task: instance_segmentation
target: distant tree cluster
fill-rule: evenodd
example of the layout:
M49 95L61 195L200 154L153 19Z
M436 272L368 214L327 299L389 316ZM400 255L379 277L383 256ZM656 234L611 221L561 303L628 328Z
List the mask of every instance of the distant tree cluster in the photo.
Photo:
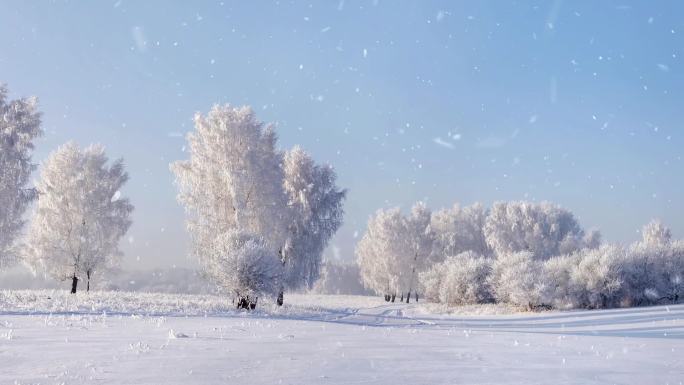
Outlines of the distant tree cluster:
M602 244L599 231L585 232L570 211L548 203L512 202L498 202L489 210L478 204L463 208L457 207L432 213L420 202L406 216L397 208L379 211L369 219L367 231L357 246L356 251L364 285L393 302L398 295L402 299L418 298L416 290L429 300L453 305L497 302L508 303L529 309L548 308L599 308L653 304L665 301L676 302L682 298L684 287L684 241L672 241L670 230L655 220L642 229L643 240L628 247Z
M364 284L373 290L390 298L406 295L407 301L426 280L443 282L435 271L423 276L423 280L419 279L420 274L438 268L454 271L461 260L467 260L472 266L477 265L480 258L491 259L498 255L526 251L538 259L546 259L563 251L570 252L598 242L597 232L587 237L572 214L568 211L548 203L536 204L525 202L496 203L490 211L480 204L464 207L456 206L433 213L420 201L406 217L399 208L380 210L370 218L367 230L357 246L356 251ZM470 274L481 274L481 269L474 269ZM435 287L423 290L427 293L434 293Z
M323 262L320 277L316 282L310 292L321 294L356 295L370 295L374 293L362 285L360 271L358 264L351 262L344 262L327 260Z

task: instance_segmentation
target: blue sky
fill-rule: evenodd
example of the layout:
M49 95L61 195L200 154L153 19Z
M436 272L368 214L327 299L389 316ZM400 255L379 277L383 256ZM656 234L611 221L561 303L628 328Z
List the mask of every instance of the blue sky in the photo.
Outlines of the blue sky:
M479 201L488 205L497 200L550 200L574 211L586 228L601 228L605 240L623 242L636 240L640 226L655 216L671 226L676 237L684 236L684 143L683 110L684 4L680 2L513 1L431 2L386 1L276 2L183 2L114 0L94 2L32 1L6 2L0 6L0 81L8 84L12 96L39 96L46 135L37 145L36 161L70 138L82 144L101 142L112 157L124 157L132 178L124 192L135 204L134 224L123 244L126 268L194 266L188 256L182 209L175 200L176 190L167 164L185 157L183 135L192 129L192 114L207 111L213 103L251 104L261 120L276 122L282 148L300 144L318 160L335 165L341 186L349 188L345 224L327 252L349 259L370 215L378 208L399 205L406 208L419 199L436 208Z

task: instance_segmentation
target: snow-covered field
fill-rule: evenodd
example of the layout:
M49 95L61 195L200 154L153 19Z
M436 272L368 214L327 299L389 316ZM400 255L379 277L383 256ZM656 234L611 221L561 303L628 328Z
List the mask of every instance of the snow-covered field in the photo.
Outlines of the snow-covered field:
M288 305L280 309L266 302L261 310L251 313L235 311L230 302L214 296L196 296L99 292L74 296L58 291L1 291L0 296L0 384L395 384L680 384L684 382L684 305L597 311L552 312L503 315L497 313L512 310L494 306L454 309L446 316L431 313L440 309L432 305L387 304L377 297L287 295Z

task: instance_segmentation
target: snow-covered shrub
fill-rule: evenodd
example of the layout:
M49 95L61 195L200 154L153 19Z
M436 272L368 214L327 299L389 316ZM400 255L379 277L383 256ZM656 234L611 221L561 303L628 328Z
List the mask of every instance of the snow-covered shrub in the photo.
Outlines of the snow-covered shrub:
M487 259L472 252L466 252L458 255L449 257L444 261L434 265L428 270L420 275L421 283L424 288L426 297L434 301L453 305L470 304L489 302L492 296L488 283L488 278L491 272L491 260Z
M665 256L660 254L666 253L666 247L659 245L650 245L640 242L625 250L625 259L622 265L622 306L634 306L652 304L658 301L659 292L657 277L662 262Z
M263 238L236 231L230 231L219 236L207 256L203 260L207 265L205 270L215 284L221 289L234 293L239 306L245 301L250 304L256 304L256 299L260 296L275 296L281 291L283 274L283 266L280 260Z
M623 256L621 261L613 263L614 275L613 280L619 279L621 284L619 303L610 303L606 306L636 306L661 303L663 301L678 301L682 285L683 263L681 242L673 242L671 230L657 220L653 220L642 228L642 240L623 250L623 253L616 253Z
M678 302L684 292L684 241L664 242L639 242L628 248L615 245L605 245L597 249L583 249L570 255L551 258L544 263L544 274L548 287L547 297L554 307L559 308L579 307L584 308L604 308L620 306L635 306L661 303L665 301Z
M544 260L557 255L567 254L584 247L588 242L595 243L600 238L596 232L590 233L591 239L584 240L585 233L571 212L547 202L540 203L522 202L496 202L491 209L484 227L484 232L488 245L499 255L524 251L531 252L535 258Z
M559 309L568 309L576 306L575 293L575 288L572 279L572 271L578 265L581 258L581 253L574 253L569 255L553 257L543 262L543 273L547 287L546 295L550 305Z
M525 307L531 310L544 306L548 306L548 284L545 276L542 262L535 259L533 253L526 251L521 252L507 253L499 255L493 264L492 273L490 277L490 282L495 299L500 302L504 302L519 306Z
M444 273L444 265L446 261L434 265L429 269L419 274L419 280L424 297L429 300L435 302L440 302L440 292L445 274Z
M684 240L679 240L669 243L667 252L662 255L659 265L658 273L656 277L658 284L659 299L666 299L673 302L677 302L684 298Z
M615 245L605 245L597 249L585 249L581 254L581 259L571 274L573 284L576 289L577 306L589 308L603 308L620 306L625 297L627 285L625 285L626 269L629 263L627 251L623 247Z
M678 268L677 245L671 241L671 230L658 220L653 220L642 227L642 240L633 244L627 251L627 259L624 266L624 299L625 305L638 305L655 304L665 300L677 300L681 278L679 274L682 270Z
M626 304L633 305L656 304L665 301L678 301L682 294L684 273L684 241L672 241L671 230L657 220L653 220L642 228L642 240L632 245L628 250L628 259L625 265L625 296Z
M625 279L631 304L637 305L648 304L656 304L665 301L677 302L684 293L684 241L668 242L667 243L641 242L633 245L629 252L629 263L626 269L626 275Z

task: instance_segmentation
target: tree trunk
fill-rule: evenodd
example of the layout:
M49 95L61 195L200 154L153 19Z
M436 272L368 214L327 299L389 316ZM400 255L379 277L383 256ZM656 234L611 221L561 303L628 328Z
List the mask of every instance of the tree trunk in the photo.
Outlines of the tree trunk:
M418 295L417 291L413 294L415 294L415 302L417 303L419 298Z
M408 304L410 302L411 292L409 291L406 298L406 303Z
M388 302L390 301L390 296L389 294L385 294L384 297L385 301Z
M89 270L87 273L87 292L89 292L90 284L91 273Z
M237 307L238 309L253 310L255 309L258 301L258 297L252 298L248 296L242 297L244 296L240 296L238 300Z
M249 310L249 301L248 297L246 297L240 296L237 304L237 308L240 309L245 309Z
M71 294L75 294L77 290L78 279L75 274L74 274L72 278L72 281Z
M277 300L277 304L278 306L282 306L284 302L284 291L281 290L278 296Z
M403 302L404 298L404 293L403 292L401 293L400 302Z
M391 302L393 303L395 302L396 294L393 294L391 297Z

